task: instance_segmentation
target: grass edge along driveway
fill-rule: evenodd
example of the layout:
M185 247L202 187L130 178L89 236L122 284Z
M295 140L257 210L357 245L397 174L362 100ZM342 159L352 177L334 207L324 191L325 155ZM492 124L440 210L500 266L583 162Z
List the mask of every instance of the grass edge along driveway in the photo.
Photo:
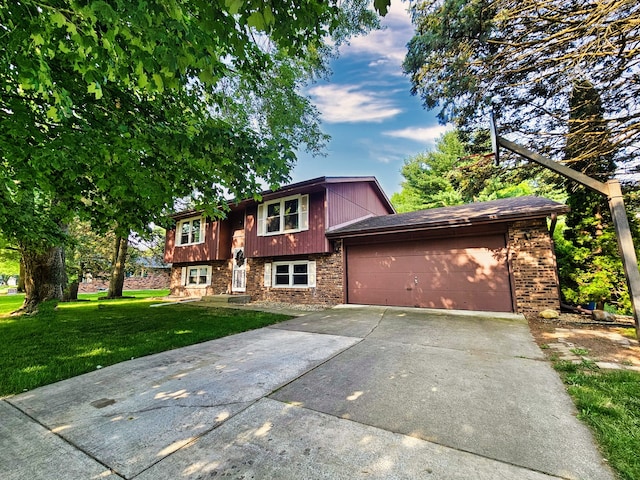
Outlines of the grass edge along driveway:
M270 325L291 318L286 315L247 310L206 307L192 303L174 304L154 308L150 306L161 302L148 296L153 292L125 292L136 297L116 300L98 300L98 295L86 296L85 301L66 303L47 302L41 306L37 314L13 317L0 313L0 397L23 392L126 360L186 346ZM0 297L0 312L5 299Z
M551 358L553 365L563 381L578 410L578 418L589 426L604 456L621 480L633 480L640 479L640 404L640 373L631 371L617 370L601 370L592 361L584 360L578 364L568 361L561 361Z

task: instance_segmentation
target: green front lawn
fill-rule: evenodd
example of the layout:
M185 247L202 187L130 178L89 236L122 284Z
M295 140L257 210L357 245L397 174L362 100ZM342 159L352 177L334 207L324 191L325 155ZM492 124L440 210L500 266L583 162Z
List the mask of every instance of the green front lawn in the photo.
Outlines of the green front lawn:
M0 289L0 317L4 315L8 314L16 310L22 306L24 299L24 294L14 294L10 295L6 293L8 289Z
M640 479L640 406L640 373L629 371L605 371L588 362L576 365L569 362L556 362L555 367L559 372L579 411L579 418L591 427L605 457L621 479L628 480Z
M125 296L133 294L138 298L102 301L97 299L101 294L82 295L86 301L74 303L44 303L37 315L13 317L6 314L21 306L23 296L0 296L0 396L18 393L130 359L185 346L273 324L290 318L289 316L246 310L215 308L190 303L151 307L161 301L147 298L151 295L165 295L166 291L126 292Z

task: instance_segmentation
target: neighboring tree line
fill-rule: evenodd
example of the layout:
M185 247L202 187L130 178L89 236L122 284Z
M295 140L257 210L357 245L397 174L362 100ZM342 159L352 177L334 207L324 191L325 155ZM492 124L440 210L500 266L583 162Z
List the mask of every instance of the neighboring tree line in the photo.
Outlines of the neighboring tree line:
M482 132L487 128L490 110L497 114L500 134L599 180L621 179L631 225L638 248L638 189L640 130L640 4L634 0L518 0L421 0L410 5L416 32L409 44L403 70L411 77L413 93L420 96L427 108L437 108L441 122L454 124L458 130L444 135L436 151L408 160L403 168L403 191L393 199L400 210L424 208L531 193L566 199L571 208L563 232L555 235L563 296L570 303L609 302L628 312L629 299L606 199L534 166L506 153L501 168L492 165L487 153L490 149Z
M221 2L150 0L143 2L119 2L117 8L104 1L70 2L23 0L0 4L0 236L20 253L26 295L23 310L34 311L42 301L62 298L67 284L65 249L69 243L69 230L75 222L88 222L96 234L114 233L114 273L110 296L121 295L122 267L131 233L146 236L150 224L165 225L176 199L184 199L190 206L203 209L209 217L224 216L228 198L249 198L267 186L273 187L287 180L298 148L320 153L328 138L320 131L318 110L300 92L301 85L327 70L327 61L344 39L377 26L377 17L364 0L299 1L228 0Z

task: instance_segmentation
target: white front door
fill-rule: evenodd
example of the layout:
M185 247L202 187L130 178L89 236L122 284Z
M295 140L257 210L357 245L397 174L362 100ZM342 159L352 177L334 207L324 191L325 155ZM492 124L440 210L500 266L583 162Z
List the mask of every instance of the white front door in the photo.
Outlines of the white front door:
M232 284L232 292L246 292L246 259L244 255L244 247L233 249Z

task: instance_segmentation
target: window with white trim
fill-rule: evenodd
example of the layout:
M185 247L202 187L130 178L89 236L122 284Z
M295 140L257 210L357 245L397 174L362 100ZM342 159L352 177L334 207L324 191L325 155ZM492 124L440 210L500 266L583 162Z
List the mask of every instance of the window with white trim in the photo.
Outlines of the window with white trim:
M204 242L204 228L205 222L202 217L191 218L182 220L178 223L176 231L176 244L180 246L198 244Z
M308 195L296 195L264 203L258 206L258 236L264 236L291 233L308 230Z
M211 284L211 266L203 265L192 266L182 267L182 285L187 286L207 286Z
M277 288L307 288L316 286L316 265L314 261L295 261L291 262L276 262L265 265L265 286L271 286Z

